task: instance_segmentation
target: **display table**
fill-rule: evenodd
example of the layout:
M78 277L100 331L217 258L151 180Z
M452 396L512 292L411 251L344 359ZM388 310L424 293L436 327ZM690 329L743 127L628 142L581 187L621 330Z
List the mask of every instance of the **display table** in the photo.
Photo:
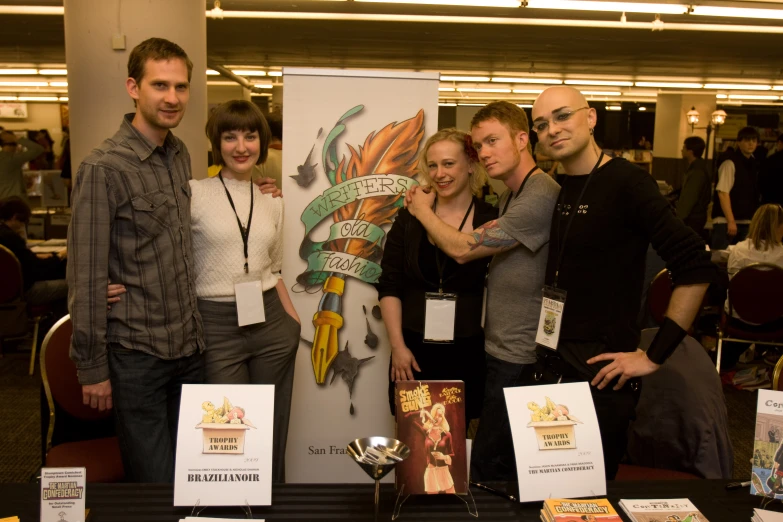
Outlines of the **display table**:
M287 484L274 487L273 506L253 508L254 517L271 521L347 520L351 521L372 520L374 485L313 485ZM724 489L728 481L710 480L689 480L685 481L641 481L609 482L608 497L619 512L618 501L622 498L690 498L711 522L750 522L754 506L759 508L761 499L748 494L749 488L728 491ZM147 484L87 484L86 504L91 510L89 522L174 522L191 514L189 509L172 507L173 489L171 485ZM435 497L410 497L403 507L401 521L438 521L477 520L468 514L463 502L442 495ZM493 521L538 521L542 502L524 504L514 503L472 487L480 520ZM39 487L35 484L0 484L0 518L18 514L23 522L39 521ZM389 520L395 497L392 484L384 484L381 493L381 520ZM240 508L214 508L205 509L201 516L244 518ZM773 503L767 509L783 512L781 503ZM516 494L516 485L509 485L511 494Z

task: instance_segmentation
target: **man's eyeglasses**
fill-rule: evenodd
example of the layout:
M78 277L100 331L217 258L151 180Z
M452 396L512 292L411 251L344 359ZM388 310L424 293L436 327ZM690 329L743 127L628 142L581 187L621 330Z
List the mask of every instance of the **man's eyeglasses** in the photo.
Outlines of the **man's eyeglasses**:
M539 120L532 123L532 130L538 134L544 133L549 129L550 121L560 125L565 123L577 112L586 109L590 109L587 106L581 107L571 111L561 111L554 114L551 120Z

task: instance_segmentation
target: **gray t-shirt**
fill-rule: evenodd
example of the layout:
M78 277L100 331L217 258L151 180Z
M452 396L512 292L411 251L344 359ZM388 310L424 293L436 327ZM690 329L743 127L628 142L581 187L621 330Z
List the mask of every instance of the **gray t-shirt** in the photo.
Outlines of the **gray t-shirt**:
M503 253L495 255L490 265L485 330L485 349L488 354L506 362L521 364L535 363L535 340L540 310L548 253L551 220L560 189L559 185L547 174L535 174L528 180L521 194L510 202L507 211L497 220L501 229L520 243L517 247ZM502 212L511 193L509 189L500 198L499 207Z

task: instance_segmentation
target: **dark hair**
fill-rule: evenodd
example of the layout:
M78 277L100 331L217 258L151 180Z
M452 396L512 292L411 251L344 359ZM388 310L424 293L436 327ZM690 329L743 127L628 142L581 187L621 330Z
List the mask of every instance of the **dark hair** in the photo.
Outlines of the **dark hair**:
M16 196L11 197L0 200L0 220L5 221L15 218L25 224L29 222L31 215L31 210L28 204L23 200Z
M495 119L508 128L512 136L520 132L524 132L528 134L530 129L527 116L524 110L515 104L505 101L496 101L488 104L481 108L473 117L471 121L471 129L483 122L491 119ZM528 152L533 152L529 141L527 146Z
M186 53L179 45L162 38L149 38L139 44L131 51L128 62L128 77L133 78L137 84L141 82L145 72L145 65L148 60L159 61L166 61L174 59L181 59L186 65L188 72L188 81L191 80L193 65Z
M216 107L211 113L206 125L206 134L212 145L212 153L214 164L221 166L225 164L221 155L221 137L223 132L236 130L252 132L257 131L259 135L259 141L261 146L259 158L256 164L260 164L266 161L271 132L269 126L260 109L254 103L244 100L231 100Z
M692 152L696 158L701 158L703 154L706 147L706 142L700 137L696 136L692 136L684 139L684 147Z
M759 132L755 128L750 126L746 126L739 130L737 137L737 141L750 140L754 139L758 141L760 138Z
M281 110L276 112L269 113L266 117L271 133L271 136L282 141L283 127L282 114Z

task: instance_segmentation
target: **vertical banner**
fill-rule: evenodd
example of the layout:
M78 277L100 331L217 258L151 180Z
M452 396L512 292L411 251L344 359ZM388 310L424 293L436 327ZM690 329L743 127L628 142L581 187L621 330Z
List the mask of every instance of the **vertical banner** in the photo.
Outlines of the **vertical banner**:
M344 453L348 443L359 437L395 435L388 394L390 348L373 283L378 281L386 234L403 202L405 190L416 184L417 157L427 137L437 131L438 73L358 71L286 68L284 72L283 192L285 199L284 280L302 322L302 337L298 354L286 458L286 478L288 482L326 483L367 482L367 475Z

